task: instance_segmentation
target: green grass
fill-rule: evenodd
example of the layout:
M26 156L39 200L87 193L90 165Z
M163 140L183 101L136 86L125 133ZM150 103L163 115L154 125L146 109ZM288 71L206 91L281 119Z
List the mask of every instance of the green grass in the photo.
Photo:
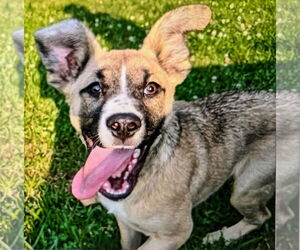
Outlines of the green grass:
M4 0L0 2L0 29L1 31L0 38L0 105L1 109L0 114L0 249L16 249L22 247L23 207L23 114L23 106L22 87L21 83L22 79L22 67L19 62L16 52L13 45L11 33L16 29L23 26L23 9L20 1L14 1Z
M300 59L299 38L300 34L299 25L300 17L295 13L299 13L300 7L297 0L279 0L277 3L276 15L277 19L277 27L276 46L277 44L276 57L277 62L276 71L277 89L289 89L296 90L300 91Z
M68 116L68 107L62 95L46 84L44 68L40 64L33 40L33 31L65 18L74 17L85 22L95 34L102 46L107 49L139 48L146 33L160 16L167 11L182 5L197 2L188 0L161 1L149 0L100 0L73 1L69 0L56 1L52 0L44 1L33 0L26 2L25 9L26 47L25 94L25 194L25 237L29 248L40 249L111 249L119 246L119 235L114 217L108 214L100 204L84 207L70 194L70 182L74 174L84 163L86 152L70 123ZM212 93L235 89L275 89L275 1L206 1L200 2L210 6L213 13L213 22L203 32L191 32L188 36L188 43L191 53L193 70L184 83L177 88L176 99L190 100L206 96ZM207 233L236 222L242 217L229 205L230 187L230 180L224 187L193 211L194 229L191 237L181 249L274 249L274 217L256 231L226 247L220 242L206 247L201 244L202 238ZM269 206L274 206L274 200Z

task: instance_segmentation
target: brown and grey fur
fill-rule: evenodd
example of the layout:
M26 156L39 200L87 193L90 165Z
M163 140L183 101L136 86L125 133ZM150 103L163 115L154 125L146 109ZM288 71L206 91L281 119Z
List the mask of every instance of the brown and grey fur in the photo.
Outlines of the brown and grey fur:
M135 187L129 196L119 201L114 201L99 194L97 198L117 219L121 234L122 249L178 249L189 237L193 227L191 212L192 208L209 197L213 193L220 188L229 177L233 176L235 180L231 203L244 217L240 222L233 226L208 235L203 241L210 242L223 236L227 240L236 239L263 224L271 216L266 204L274 192L275 180L275 94L266 91L248 92L232 92L213 95L202 100L192 102L174 101L175 86L183 82L191 67L188 59L189 53L183 36L186 31L203 29L210 21L210 9L202 5L193 5L179 8L165 14L154 26L146 38L143 47L139 50L115 50L108 52L103 52L90 31L77 20L66 20L36 32L35 36L40 55L48 73L48 82L66 94L70 107L71 122L85 143L84 135L96 138L99 146L121 148L134 148L155 134L155 139L149 151ZM117 112L128 112L128 109L142 119L142 126L139 132L123 143L110 135L101 125L106 114ZM143 90L146 84L152 81L159 83L161 90L156 96L148 98L143 95ZM104 91L96 101L85 90L93 81L99 81ZM150 238L140 247L141 233Z

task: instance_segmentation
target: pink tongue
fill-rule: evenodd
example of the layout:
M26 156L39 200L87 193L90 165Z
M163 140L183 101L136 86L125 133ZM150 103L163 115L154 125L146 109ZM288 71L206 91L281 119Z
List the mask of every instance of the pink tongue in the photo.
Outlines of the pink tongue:
M88 157L85 164L76 174L72 182L72 193L77 199L81 200L90 198L94 196L99 190L103 184L107 181L109 177L113 174L119 169L129 162L134 151L134 149L130 150L126 149L117 149L101 148L97 146L91 151Z

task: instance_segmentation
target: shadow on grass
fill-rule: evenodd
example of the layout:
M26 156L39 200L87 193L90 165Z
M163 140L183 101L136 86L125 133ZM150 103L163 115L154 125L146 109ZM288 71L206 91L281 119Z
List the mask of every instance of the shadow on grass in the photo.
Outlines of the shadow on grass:
M53 99L60 113L55 123L55 133L53 153L48 180L43 187L43 196L40 203L44 210L40 221L36 222L35 229L30 236L34 248L69 248L92 249L96 247L102 249L111 249L119 247L119 237L116 224L113 216L107 214L105 210L99 205L95 205L85 208L69 193L71 179L83 164L86 156L85 150L70 123L68 115L68 106L64 101L64 96L46 84L45 70L40 63L38 69L41 76L40 93L42 97ZM200 68L194 68L183 84L177 88L176 99L190 100L206 96L214 92L221 92L234 89L273 89L275 85L275 62L260 62L262 63L221 66L212 66ZM142 42L146 34L145 30L137 26L133 22L122 19L116 19L105 13L91 13L83 6L71 4L65 7L65 12L80 20L85 22L96 35L101 35L114 49L137 48ZM195 208L193 212L194 224L194 230L192 236L182 249L210 249L210 247L201 246L202 237L207 233L235 223L242 217L229 204L231 180L229 182L207 201ZM274 217L260 229L250 234L228 247L228 249L238 249L238 244L246 247L264 249L274 245ZM224 243L215 244L211 249L224 249ZM127 40L131 36L135 36L136 40L132 43ZM129 24L132 28L126 32L122 32ZM95 26L95 19L99 20L99 25ZM271 201L272 208L275 201ZM50 238L51 242L46 240Z

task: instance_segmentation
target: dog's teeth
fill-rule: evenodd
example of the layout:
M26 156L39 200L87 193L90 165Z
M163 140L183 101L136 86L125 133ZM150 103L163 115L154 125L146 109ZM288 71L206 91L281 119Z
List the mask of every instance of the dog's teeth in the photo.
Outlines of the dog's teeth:
M137 163L137 159L133 159L132 162L132 164L136 164Z
M106 189L110 189L111 186L109 181L107 181L103 184L103 188Z
M129 183L128 182L124 182L122 186L122 190L123 188L125 193L129 187Z
M128 169L130 172L133 168L133 166L131 165L130 166L129 164Z
M124 180L128 180L127 179L129 175L129 173L130 172L126 171L124 176Z
M119 171L115 173L112 175L112 178L115 178L113 179L121 177L122 173L123 172Z
M139 149L135 149L133 156L133 158L137 159L140 155L141 154L141 150Z

